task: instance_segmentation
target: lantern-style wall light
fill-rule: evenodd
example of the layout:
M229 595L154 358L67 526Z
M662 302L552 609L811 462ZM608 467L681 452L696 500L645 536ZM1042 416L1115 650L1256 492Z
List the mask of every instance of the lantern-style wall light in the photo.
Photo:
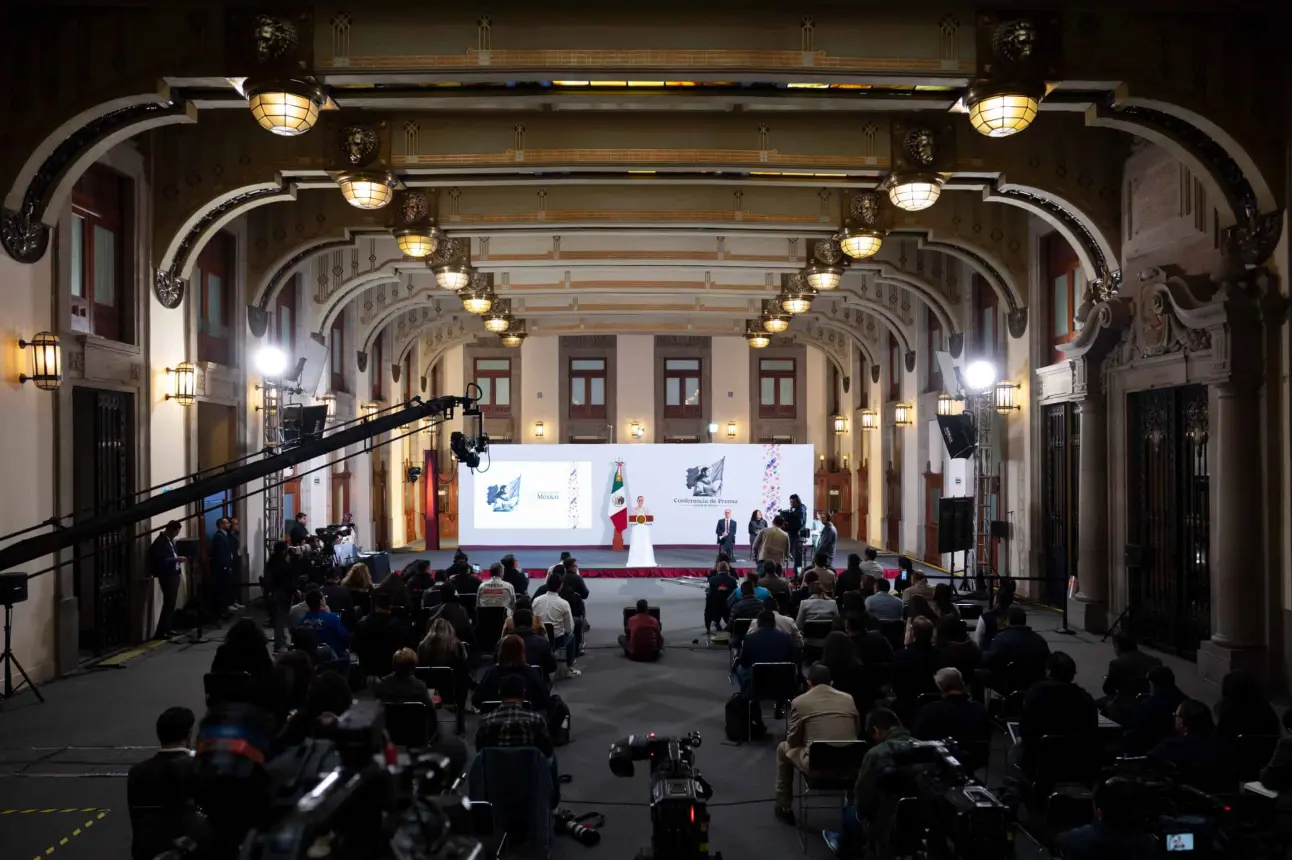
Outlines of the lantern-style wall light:
M196 399L196 368L192 363L185 361L172 368L166 368L167 374L173 377L173 391L165 395L165 399L169 400L173 399L182 406L187 407L192 405Z
M1006 415L1012 412L1020 410L1022 406L1018 402L1019 385L1001 381L994 386L994 408L999 414Z
M948 394L944 392L938 395L937 404L937 415L942 416L949 416L953 414L953 407L954 399Z
M630 432L633 438L638 439L643 438L645 430L643 425L640 422L634 421L630 423Z
M336 415L336 395L328 393L318 398L319 405L325 405L327 410L326 415L327 420L333 420Z
M847 433L848 429L848 419L844 416L840 414L832 415L832 423L835 435L841 435Z
M878 417L875 410L865 409L860 412L861 428L864 431L875 430L878 425Z
M898 427L908 427L913 425L914 421L914 409L912 405L908 403L897 403L894 408L894 424Z
M737 423L733 420L728 422L726 432L727 437L733 439L737 436Z
M31 351L31 374L20 374L19 379L20 383L33 382L38 389L49 391L58 389L62 381L61 358L61 344L58 336L50 332L40 332L33 337L31 341L19 340L19 348Z
M543 439L545 435L545 427L543 421L536 421L534 425L533 431L535 438Z
M711 436L717 433L719 428L717 421L711 420L707 422L707 431Z
M381 410L379 404L375 402L370 402L363 405L362 410L362 416L364 420L369 420L376 416L376 414Z

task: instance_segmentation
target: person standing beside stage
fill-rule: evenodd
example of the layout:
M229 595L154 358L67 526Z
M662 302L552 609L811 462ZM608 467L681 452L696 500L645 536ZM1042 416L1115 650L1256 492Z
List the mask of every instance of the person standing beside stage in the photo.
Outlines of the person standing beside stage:
M171 520L164 528L151 545L147 555L147 567L148 575L157 579L162 595L162 603L154 634L154 639L163 639L170 636L180 579L180 566L183 559L177 552L175 541L181 530L181 524L177 521Z
M734 556L734 552L736 525L732 518L730 509L725 509L724 514L724 519L720 519L717 523L715 530L719 552L726 553L728 559Z
M833 561L837 545L837 530L832 521L830 512L822 511L819 516L822 527L816 547L816 554L824 554L827 558L827 566L833 568Z
M226 518L220 518L216 524L217 528L211 540L210 559L217 611L221 613L235 613L244 607L237 600L238 590L235 578L233 543L229 534L230 521Z
M766 529L768 524L761 510L754 510L747 526L750 546L750 560L756 562L757 558L755 548L759 534Z
M789 508L786 512L789 516L785 519L784 528L790 539L790 551L793 557L793 565L796 571L802 569L804 565L802 531L807 528L806 509L800 498L797 494L791 494Z
M761 567L767 562L774 562L779 566L783 566L791 551L791 537L785 530L785 520L778 515L773 521L771 527L765 530L759 535L757 543L758 551L756 560Z

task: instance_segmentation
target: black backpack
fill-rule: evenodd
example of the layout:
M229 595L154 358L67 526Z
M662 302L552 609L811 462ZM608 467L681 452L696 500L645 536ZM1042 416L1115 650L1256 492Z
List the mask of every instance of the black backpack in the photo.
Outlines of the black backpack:
M728 739L737 744L761 740L767 735L767 728L762 720L760 710L756 707L751 707L750 701L737 693L728 700L725 707L725 733Z
M569 708L558 695L552 695L549 700L548 721L551 739L554 746L562 746L570 743L570 731L571 713Z

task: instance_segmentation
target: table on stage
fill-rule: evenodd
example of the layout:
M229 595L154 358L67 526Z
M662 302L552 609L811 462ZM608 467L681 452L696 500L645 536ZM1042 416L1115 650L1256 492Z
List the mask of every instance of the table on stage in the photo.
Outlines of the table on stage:
M626 568L645 568L658 566L654 556L651 529L653 522L653 516L647 514L636 517L630 518L631 525L629 534L630 546Z

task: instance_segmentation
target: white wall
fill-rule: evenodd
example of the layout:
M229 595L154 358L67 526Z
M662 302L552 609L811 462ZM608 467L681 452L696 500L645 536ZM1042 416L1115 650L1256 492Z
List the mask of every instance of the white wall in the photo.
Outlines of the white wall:
M535 337L522 341L520 361L523 371L521 375L520 412L521 418L516 442L527 443L559 443L562 439L561 420L562 412L559 395L559 336ZM545 435L540 439L533 434L537 421L543 421Z
M714 437L716 442L748 443L751 439L749 422L750 408L750 377L749 346L743 337L715 337L711 340L712 384L714 389L711 405L712 420L718 424L718 430ZM727 436L728 421L736 421L737 434L734 439ZM624 359L621 355L620 363L622 369Z
M622 443L638 442L649 443L655 441L654 412L654 337L650 335L618 335L617 340L618 349L616 379L617 393L616 440ZM631 424L634 420L644 424L645 434L641 440L634 440L631 434ZM747 364L747 356L741 361Z

